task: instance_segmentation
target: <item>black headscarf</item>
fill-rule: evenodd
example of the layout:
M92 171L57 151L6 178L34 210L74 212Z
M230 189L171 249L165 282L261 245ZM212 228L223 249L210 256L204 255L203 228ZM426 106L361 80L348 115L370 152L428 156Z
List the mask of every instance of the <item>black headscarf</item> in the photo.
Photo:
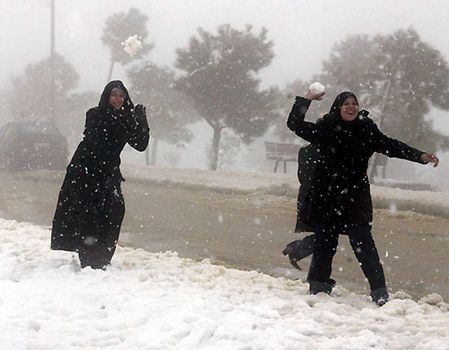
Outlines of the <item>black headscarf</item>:
M329 114L333 114L337 116L341 117L341 108L348 97L353 97L357 102L358 104L358 100L357 98L353 93L348 91L343 91L345 92L340 93L335 99L330 109Z
M341 119L341 108L348 97L353 97L357 102L358 104L358 99L354 93L347 91L345 91L337 95L330 109L328 114L323 117L326 118ZM362 117L364 117L368 116L369 112L365 110L360 110L359 113L359 117L354 120L358 120Z
M111 93L114 88L118 88L122 90L125 94L125 98L122 109L126 112L129 112L135 108L129 96L128 91L124 85L121 80L115 80L108 83L105 87L102 93L99 103L99 108L106 110L110 110L114 108L109 104L109 100Z

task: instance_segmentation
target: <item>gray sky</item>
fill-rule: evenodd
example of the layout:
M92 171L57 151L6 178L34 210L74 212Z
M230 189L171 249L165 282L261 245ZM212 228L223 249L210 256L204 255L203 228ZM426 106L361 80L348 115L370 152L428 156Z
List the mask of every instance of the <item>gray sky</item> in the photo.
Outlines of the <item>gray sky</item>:
M263 85L282 85L297 78L306 79L320 72L322 60L327 58L333 44L351 34L366 34L389 33L396 29L413 26L424 40L439 50L447 59L449 55L449 0L430 0L426 1L408 0L389 1L385 0L342 0L338 1L324 0L207 0L56 0L56 49L75 66L80 75L79 90L90 90L101 91L105 83L109 65L109 52L100 40L105 20L108 16L119 11L127 11L132 5L149 16L148 28L150 40L156 44L148 58L157 63L171 66L175 59L175 49L186 45L199 26L213 32L219 24L229 23L238 28L243 28L246 23L253 24L257 30L263 25L269 29L269 36L275 43L274 49L276 56L271 65L262 72ZM0 0L0 30L3 34L2 51L0 58L0 86L7 86L10 76L21 73L26 64L35 62L49 55L50 0ZM446 113L432 112L438 125L449 132ZM116 66L113 78L126 80L125 71Z
M263 72L264 84L281 84L296 78L307 79L320 71L322 60L327 58L333 44L351 34L364 33L368 34L389 33L395 29L414 26L423 39L442 52L444 56L449 57L449 2L445 0L417 1L411 0L406 1L316 0L311 1L295 0L133 0L126 1L109 0L56 0L56 47L77 69L81 76L80 89L101 89L104 85L108 69L108 50L99 42L105 18L118 11L125 11L131 6L136 7L149 16L148 30L155 47L148 57L155 62L170 65L174 62L174 52L177 47L185 46L197 27L213 30L220 24L228 22L241 29L247 22L258 28L265 25L269 30L269 37L274 40L276 57L271 66ZM0 0L0 29L3 34L0 74L1 85L5 84L11 74L20 73L25 64L34 62L49 54L49 18L50 0ZM123 71L117 70L115 78L123 78Z

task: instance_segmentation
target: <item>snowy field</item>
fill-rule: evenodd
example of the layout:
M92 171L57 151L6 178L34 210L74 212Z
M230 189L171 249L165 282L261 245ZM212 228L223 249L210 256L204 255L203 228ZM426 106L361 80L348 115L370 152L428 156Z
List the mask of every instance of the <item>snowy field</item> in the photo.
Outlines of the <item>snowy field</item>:
M296 175L278 173L214 171L192 168L171 168L155 166L141 166L125 163L122 167L122 173L126 179L136 181L145 181L197 189L209 189L213 191L241 193L264 196L278 196L297 197L299 185ZM449 218L449 192L423 191L416 191L371 185L372 200L375 208L406 211L410 210L421 213ZM63 173L45 170L38 170L27 175L34 179L47 179L61 178L57 181L62 182Z
M287 174L255 172L254 173L240 172L213 171L197 169L191 169L138 166L127 164L123 167L123 175L133 179L184 186L189 186L195 188L209 188L213 190L243 193L257 193L263 195L269 195L297 197L299 184L296 176ZM376 208L384 208L389 209L393 212L397 210L411 210L416 212L449 218L449 193L445 192L415 191L371 185L373 203Z
M367 296L354 294L338 286L330 297L326 295L311 296L307 294L307 285L301 282L272 277L260 273L235 270L213 265L206 261L197 262L180 258L173 252L154 254L139 250L119 247L111 266L107 271L81 270L71 253L49 251L49 229L28 224L0 219L0 349L46 350L77 349L286 349L401 349L440 350L449 349L449 306L435 293L415 302L402 292L394 293L391 301L381 308L374 305Z

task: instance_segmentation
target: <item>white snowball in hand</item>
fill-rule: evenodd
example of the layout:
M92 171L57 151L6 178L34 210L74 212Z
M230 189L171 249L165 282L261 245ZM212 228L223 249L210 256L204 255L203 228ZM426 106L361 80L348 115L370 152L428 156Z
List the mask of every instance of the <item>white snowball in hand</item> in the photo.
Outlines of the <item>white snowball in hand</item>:
M131 36L123 42L122 43L124 51L125 51L132 57L139 51L142 49L142 45L140 41L138 40L137 35L133 35L135 36Z
M325 86L318 82L314 82L309 86L309 90L312 94L316 95L317 94L324 93L325 91Z

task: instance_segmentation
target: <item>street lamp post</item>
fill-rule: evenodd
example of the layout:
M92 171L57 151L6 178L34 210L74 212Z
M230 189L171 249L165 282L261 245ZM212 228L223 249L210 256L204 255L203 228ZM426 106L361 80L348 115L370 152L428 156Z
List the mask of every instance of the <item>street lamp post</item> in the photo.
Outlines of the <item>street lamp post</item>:
M55 58L54 60L55 52L55 0L51 0L51 22L50 27L51 25L50 32L50 114L51 122L54 123L55 119Z

